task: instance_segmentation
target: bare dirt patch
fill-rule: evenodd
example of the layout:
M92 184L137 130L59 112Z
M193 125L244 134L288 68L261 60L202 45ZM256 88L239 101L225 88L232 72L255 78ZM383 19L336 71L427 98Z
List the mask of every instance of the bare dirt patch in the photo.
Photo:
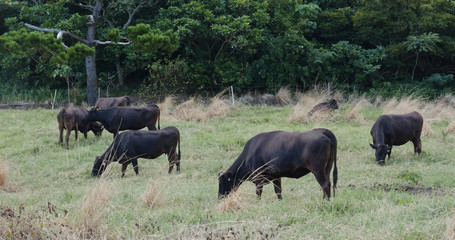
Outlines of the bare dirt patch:
M402 185L398 186L389 184L378 183L376 182L371 186L358 186L351 184L348 186L351 188L361 188L371 190L383 190L388 192L391 191L395 191L404 192L412 194L417 194L432 195L441 193L443 190L442 188L432 187L411 186L407 185Z

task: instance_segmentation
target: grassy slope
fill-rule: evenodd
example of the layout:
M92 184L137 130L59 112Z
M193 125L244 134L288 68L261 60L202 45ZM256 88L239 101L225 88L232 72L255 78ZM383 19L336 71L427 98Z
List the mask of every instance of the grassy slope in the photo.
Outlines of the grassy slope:
M443 137L442 132L447 125L447 120L431 124L433 134L422 139L423 155L414 157L412 143L393 149L392 158L386 167L380 167L375 163L373 150L367 144L372 141L369 133L370 127L381 111L371 107L362 109L361 113L366 120L366 124L348 123L343 120L345 106L329 121L312 121L306 124L287 122L292 107L254 107L240 106L230 110L226 116L209 120L205 123L190 121L161 122L162 127L173 125L179 128L182 136L182 173L167 175L167 159L163 156L155 160L139 159L140 176L135 176L130 164L125 179L120 179L120 164L111 164L103 178L108 182L110 198L103 207L100 228L105 227L101 234L105 237L140 238L158 237L165 238L242 237L329 239L442 239L455 202L455 151L453 134ZM70 139L70 151L58 145L57 110L1 110L0 115L0 163L8 165L7 185L0 188L0 208L10 207L17 212L21 205L25 207L24 214L41 216L40 221L45 227L47 222L65 223L70 232L83 216L81 212L84 196L99 183L100 179L90 178L90 172L96 155L101 155L112 141L112 135L106 132L98 139L90 132L87 140L80 135L80 141L75 142L73 132ZM271 185L265 186L262 200L256 200L253 183L244 183L239 190L241 209L224 212L219 210L217 196L217 172L227 169L240 153L247 140L259 133L273 130L306 131L316 127L325 127L333 131L338 139L338 164L339 178L337 195L329 202L322 200L322 191L312 174L298 179L283 179L283 202L277 201ZM412 194L400 191L390 191L374 188L378 184L398 186L413 185L398 176L406 169L423 177L417 186L435 188L432 194ZM152 182L158 183L161 204L152 208L144 206L142 197ZM58 217L51 211L44 211L50 203L56 206ZM42 231L44 235L59 232L49 226Z

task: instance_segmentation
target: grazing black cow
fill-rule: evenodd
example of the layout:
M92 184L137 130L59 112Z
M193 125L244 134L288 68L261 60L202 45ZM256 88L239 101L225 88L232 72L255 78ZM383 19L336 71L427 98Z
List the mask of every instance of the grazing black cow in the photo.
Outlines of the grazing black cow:
M130 97L126 96L121 97L104 98L100 98L96 101L95 106L95 107L104 108L108 108L117 106L121 107L122 106L130 106L131 104L131 102Z
M92 176L100 176L111 162L118 161L122 166L122 177L124 177L127 166L131 161L132 165L137 176L139 174L138 170L137 159L140 158L154 159L163 154L168 154L169 168L168 173L171 174L174 164L177 166L177 172L180 172L180 161L181 157L180 148L180 134L177 128L173 127L167 127L163 129L155 131L127 131L119 134L101 157L96 157L92 171Z
M114 139L119 131L126 130L138 130L146 127L150 130L156 130L156 123L158 119L158 130L160 127L159 125L160 111L157 105L150 105L146 107L113 107L105 109L94 107L89 111L87 116L85 119L86 122L93 121L97 121L101 123L107 131L114 134Z
M72 108L64 108L59 112L57 116L59 131L60 132L59 141L60 145L63 141L63 129L67 129L66 138L66 148L69 149L68 143L70 134L73 129L75 132L75 140L79 139L78 138L78 131L84 134L84 137L87 138L87 132L91 131L97 136L101 136L103 129L102 125L94 121L86 122L83 121L86 117L88 115L88 111L84 108L80 107L76 107Z
M422 146L420 137L423 125L423 117L417 112L416 111L402 115L380 115L372 127L370 133L373 139L373 144L369 144L375 151L375 158L379 165L385 165L386 154L390 158L392 147L394 145L402 145L410 141L412 141L414 145L414 154L416 153L420 154Z
M304 133L278 131L259 134L249 140L238 158L228 170L219 174L219 190L218 197L222 198L238 188L243 182L248 180L256 183L256 193L259 198L261 197L263 185L273 181L275 192L280 200L282 199L281 192L281 177L299 178L311 172L314 174L323 191L323 198L330 199L330 172L333 164L334 165L333 178L334 182L333 187L334 196L337 182L337 167L336 163L337 143L336 137L330 130L319 128Z
M320 111L329 110L338 109L338 105L336 100L335 99L331 99L331 100L324 102L320 103L313 107L313 108L309 113L308 111L308 116L311 117L316 111Z

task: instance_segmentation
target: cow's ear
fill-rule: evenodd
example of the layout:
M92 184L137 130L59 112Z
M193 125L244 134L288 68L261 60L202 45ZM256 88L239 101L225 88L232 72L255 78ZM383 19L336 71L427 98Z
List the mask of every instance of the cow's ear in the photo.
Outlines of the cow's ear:
M372 144L370 144L371 148L376 149L377 149L377 146L376 146Z
M228 171L223 174L227 177L228 182L229 181L231 181L233 175L232 172Z

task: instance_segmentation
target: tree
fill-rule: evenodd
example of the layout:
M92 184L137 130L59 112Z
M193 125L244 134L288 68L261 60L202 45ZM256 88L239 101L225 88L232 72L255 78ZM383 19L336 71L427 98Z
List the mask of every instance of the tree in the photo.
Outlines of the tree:
M94 5L84 4L78 4L77 7L91 13L86 18L84 27L76 24L70 24L76 19L80 21L82 17L77 13L73 14L69 14L70 10L64 1L60 1L55 3L37 4L31 7L24 8L22 11L22 18L26 21L43 25L39 26L26 22L25 26L33 30L55 34L57 43L62 46L51 49L44 49L44 54L54 53L53 59L57 56L66 56L66 54L71 52L86 53L85 58L85 64L87 83L87 101L89 105L93 105L97 98L97 88L98 82L95 50L97 46L108 45L130 45L132 42L125 37L121 37L119 32L114 29L107 31L108 33L106 37L113 40L101 41L97 39L97 33L104 5L104 1L100 0L95 0ZM154 41L163 37L173 37L172 41L174 44L172 48L175 52L177 39L175 35L169 34L164 34L158 30L153 30L153 33L145 32L141 32L142 36L134 36L135 41L144 40L139 44L144 44L144 41ZM123 3L129 2L136 6L131 12L129 7L126 10L129 16L126 22L123 26L127 29L139 8L146 5L144 1L132 1L122 1ZM40 41L38 44L26 45L32 48L39 49L43 46ZM22 44L20 38L9 47ZM69 65L74 58L66 57L63 61L67 60ZM138 45L135 50L148 49ZM63 30L66 28L74 28L73 31ZM85 26L86 28L86 35L82 34ZM10 42L5 35L4 41ZM48 27L52 25L59 27L59 28ZM115 2L109 2L108 5L117 3ZM69 44L75 44L68 48ZM147 31L152 31L149 27ZM63 36L70 37L64 39ZM87 51L88 47L92 51ZM12 36L10 33L6 36ZM74 8L74 5L69 6ZM80 26L81 28L74 27Z
M439 37L439 34L429 32L431 33L425 33L421 35L417 36L409 36L406 41L405 44L407 46L407 50L409 51L413 51L416 57L416 60L413 68L411 77L411 81L415 80L414 79L415 70L418 64L419 60L419 54L422 52L426 52L435 53L437 44L441 41Z

